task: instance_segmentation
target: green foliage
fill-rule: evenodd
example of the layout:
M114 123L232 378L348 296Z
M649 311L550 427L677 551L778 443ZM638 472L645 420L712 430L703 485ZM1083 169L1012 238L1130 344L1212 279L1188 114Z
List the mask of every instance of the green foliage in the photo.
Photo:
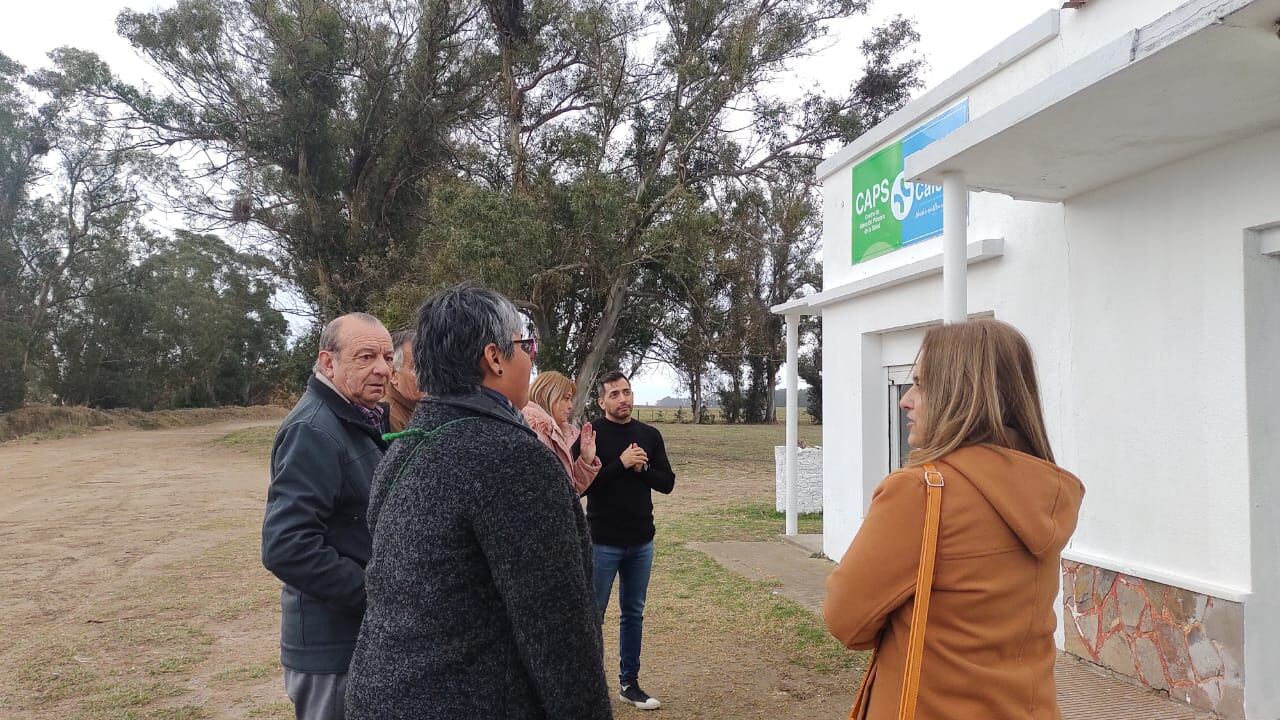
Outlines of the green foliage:
M6 301L0 322L13 329L0 343L0 356L20 381L16 385L48 388L40 359L52 356L54 325L78 303L121 284L131 257L129 249L145 235L138 222L145 209L139 189L145 178L163 173L163 163L132 145L129 131L112 126L109 103L84 90L84 84L98 82L110 73L94 55L70 49L51 52L52 66L19 77L22 68L9 64L1 70L6 121L0 123L0 151L5 199L0 221L0 297ZM20 396L6 399L9 406L22 401Z
M690 391L694 419L706 418L704 393L721 387L732 419L771 421L783 325L768 309L817 283L814 166L834 143L847 142L900 106L919 82L920 61L907 53L917 38L909 22L896 18L863 41L864 72L844 93L780 92L778 81L823 42L830 21L866 12L867 0L668 0L601 3L594 0L461 0L180 0L158 11L120 13L117 29L164 77L158 89L130 86L92 54L67 48L54 52L51 67L31 74L0 55L0 227L9 245L0 254L1 322L17 328L0 343L0 359L19 356L25 385L100 404L181 405L253 400L271 375L299 384L309 373L314 337L281 347L282 324L270 315L271 284L253 279L272 273L299 290L321 319L349 310L374 311L393 327L408 324L425 293L461 281L481 281L513 297L541 337L539 366L577 376L579 411L597 374L663 360L677 369ZM211 236L179 233L159 239L142 227L148 198L162 197L203 231L236 228L242 239L270 248L271 260L235 253ZM165 163L165 155L205 159L203 168ZM30 199L27 192L41 182L55 190Z
M286 330L284 318L269 302L278 285L275 264L260 255L235 252L216 236L177 231L167 239L145 228L142 220L159 188L174 180L176 167L149 149L138 129L119 117L116 104L99 91L114 82L108 67L92 54L64 47L51 53L51 66L30 73L0 56L0 224L0 411L21 406L27 386L59 402L108 407L166 408L261 402L276 383Z
M304 390L309 379L314 373L314 365L318 354L319 344L320 328L313 326L309 331L297 339L287 351L281 363L278 389L287 395L299 394Z
M811 259L786 256L781 249L801 236L793 226L769 237L768 249L753 248L746 230L777 220L776 212L813 192L806 179L830 143L850 140L900 104L918 83L919 60L903 56L915 38L909 22L896 20L863 43L863 78L838 95L781 96L775 82L821 43L830 20L866 12L867 0L743 0L666 0L607 4L589 0L533 0L527 3L339 0L182 0L164 11L122 13L120 32L162 72L175 92L159 94L108 82L103 89L153 130L155 145L192 144L210 153L210 184L192 188L190 205L218 222L241 222L275 243L288 277L325 317L344 310L373 310L393 325L405 325L426 292L459 281L483 281L515 299L542 337L540 365L578 376L580 407L596 374L614 367L634 368L658 355L682 368L697 406L714 373L711 357L728 341L731 354L759 356L747 374L752 407L770 395L781 325L760 319L760 308L797 289ZM770 415L767 401L751 417Z
M808 319L802 327L802 336L807 335L810 340L810 348L800 355L797 368L798 376L806 382L810 389L807 395L806 409L814 424L822 424L822 390L823 386L822 367L822 321L820 316Z
M152 127L155 145L194 144L217 157L208 174L237 188L229 199L202 186L190 187L190 208L213 222L243 223L279 244L287 275L325 315L368 307L372 295L402 276L404 260L415 255L428 176L443 167L449 157L449 138L462 116L473 111L484 84L485 55L469 37L474 34L473 8L466 3L338 0L182 0L172 7L152 12L123 11L118 20L119 32L153 63L177 92L166 96L116 83L102 89L125 105L133 118Z
M716 391L727 422L775 422L774 390L785 353L783 318L770 311L773 306L786 302L806 287L820 284L820 273L815 257L819 241L818 206L806 178L791 178L769 187L754 185L728 196L728 213L722 231L732 238L733 253L721 261L722 282L711 299L714 307L722 307L716 327L714 362L723 377Z
M22 259L17 249L14 233L14 219L25 200L32 177L35 158L46 150L46 142L40 134L34 109L21 88L24 68L0 53L0 413L12 410L23 405L26 392L26 379L22 361L28 342L28 334L23 321L29 289L22 271Z
M59 324L53 337L58 351L51 359L50 375L55 393L66 402L102 407L171 408L234 404L246 405L263 402L275 383L284 351L285 319L269 303L275 284L268 261L260 256L236 252L215 236L178 231L172 239L157 241L150 254L129 272L128 282L108 292L93 295Z
M9 242L0 242L0 413L10 411L22 406L25 399L26 378L23 370L22 357L26 342L25 330L20 321L16 289L19 277L19 258Z
M628 188L605 177L597 176L570 183L537 182L524 193L495 190L458 180L443 183L433 194L429 213L435 220L424 233L424 251L406 275L407 280L390 288L380 306L382 317L407 317L430 289L465 278L477 279L509 295L528 313L539 336L539 368L563 371L572 377L585 362L608 294L602 283L614 259L600 250L620 229ZM620 365L624 357L636 355L653 343L661 306L637 303L623 311L610 348L602 361L609 367Z

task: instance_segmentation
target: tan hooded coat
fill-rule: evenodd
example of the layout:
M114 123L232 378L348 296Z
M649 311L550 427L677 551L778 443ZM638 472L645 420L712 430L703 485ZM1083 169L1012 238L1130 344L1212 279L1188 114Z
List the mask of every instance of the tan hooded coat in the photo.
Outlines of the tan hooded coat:
M961 448L934 463L944 476L937 557L923 656L916 720L1059 720L1054 677L1056 616L1054 606L1060 583L1060 554L1074 530L1084 490L1080 480L1060 467L1021 452L987 444ZM896 720L916 585L926 501L922 467L913 467L892 473L877 489L864 522L843 559L828 580L824 614L830 632L851 649L877 649L877 669L870 688L867 720Z

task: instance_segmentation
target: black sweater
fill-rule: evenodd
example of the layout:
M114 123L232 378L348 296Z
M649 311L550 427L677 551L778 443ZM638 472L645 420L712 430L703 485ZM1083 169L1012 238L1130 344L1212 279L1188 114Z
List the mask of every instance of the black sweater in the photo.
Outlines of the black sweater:
M592 422L596 434L597 454L602 464L601 469L585 493L587 500L587 519L594 544L613 546L641 545L652 540L655 534L651 491L656 490L665 494L673 492L675 480L660 431L636 419L623 425L601 418ZM620 456L633 442L645 449L649 462L647 469L630 470L621 465Z

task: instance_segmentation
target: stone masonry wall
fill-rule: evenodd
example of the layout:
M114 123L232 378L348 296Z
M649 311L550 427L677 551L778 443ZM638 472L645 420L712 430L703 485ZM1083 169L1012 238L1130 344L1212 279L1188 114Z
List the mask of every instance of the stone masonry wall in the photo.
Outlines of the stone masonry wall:
M1216 713L1229 720L1244 719L1243 608L1241 604L1075 562L1063 560L1063 596L1066 651L1160 691L1167 691L1170 697Z
M822 447L810 447L797 449L797 492L798 512L803 514L822 512L823 505L822 474ZM775 446L775 468L776 512L785 512L786 488L785 481L786 459L786 446Z

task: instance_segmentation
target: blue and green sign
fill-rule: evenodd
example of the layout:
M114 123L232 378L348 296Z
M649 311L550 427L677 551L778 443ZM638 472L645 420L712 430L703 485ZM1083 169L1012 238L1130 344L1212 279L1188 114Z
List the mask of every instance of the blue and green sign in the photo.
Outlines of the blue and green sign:
M853 215L852 262L856 264L940 234L943 228L943 199L941 187L909 182L903 172L905 158L964 125L968 119L968 104L966 99L899 140L885 147L853 168Z

